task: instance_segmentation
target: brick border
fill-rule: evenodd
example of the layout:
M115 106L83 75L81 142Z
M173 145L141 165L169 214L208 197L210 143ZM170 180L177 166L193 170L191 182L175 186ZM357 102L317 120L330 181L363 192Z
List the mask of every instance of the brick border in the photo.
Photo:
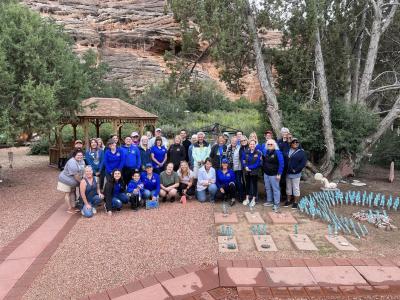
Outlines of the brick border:
M259 299L268 299L273 297L281 299L347 299L357 297L365 297L400 296L400 280L398 285L369 285L357 286L353 285L345 286L305 286L301 287L293 286L279 286L275 287L267 286L245 286L227 287L221 286L200 292L194 295L180 296L176 299L184 299L190 300L199 299L218 300L227 298L233 288L236 291L239 298L252 300ZM244 259L230 260L222 259L217 261L218 270L229 268L292 267L303 267L305 268L319 266L351 266L349 267L363 266L400 267L400 261L386 258L373 259L369 258L362 259L332 258L325 258L313 259L305 258L303 259L285 259L273 260L259 259L242 260ZM139 291L146 288L150 288L160 284L171 299L175 299L163 286L162 282L170 279L179 277L199 270L198 266L192 265L182 267L159 273L133 281L127 284L81 298L87 300L110 300ZM205 272L210 272L215 266L205 269Z
M11 241L5 246L0 250L0 264L5 261L6 258L18 247L38 228L52 215L57 208L58 207L64 203L64 199L60 199L48 209L35 221L27 228L22 232L18 234L16 238Z

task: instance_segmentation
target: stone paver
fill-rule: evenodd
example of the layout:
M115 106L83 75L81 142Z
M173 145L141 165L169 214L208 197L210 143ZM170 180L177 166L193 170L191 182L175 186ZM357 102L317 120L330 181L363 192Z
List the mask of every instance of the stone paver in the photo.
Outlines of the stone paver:
M317 284L311 273L307 267L278 267L274 268L265 268L268 286L277 287L287 287L291 286L295 287L308 286L316 286Z
M218 236L218 246L219 252L225 253L228 252L239 252L238 245L236 238L234 236L230 237L224 236ZM228 246L229 243L233 243L237 246L236 247L235 249L229 249Z
M340 236L333 236L325 235L325 238L334 246L339 250L344 251L360 251L349 242L347 240L345 237L338 235Z
M372 285L400 285L400 268L396 267L382 266L356 266L357 271Z
M292 214L288 212L276 213L272 212L268 212L268 214L271 219L273 224L297 224L297 220L294 218Z
M325 266L319 267L308 267L313 276L320 286L339 286L344 285L342 286L349 285L366 285L367 283L361 275L357 271L354 267L348 266L331 266L333 267Z
M115 300L166 300L172 299L171 298L161 285L162 284L157 284L152 286L136 291L132 293L115 298Z
M223 213L214 213L214 216L215 224L227 224L238 223L237 213L230 213L227 215L225 217Z
M313 243L309 237L305 234L289 234L289 237L291 241L296 248L301 251L318 251L318 249Z
M265 222L261 216L259 212L252 212L254 213L249 212L245 212L245 216L249 224L265 224Z
M266 276L262 268L247 268L237 267L239 268L231 267L225 268L219 268L220 286L224 287L247 286L267 286Z
M253 237L257 250L257 251L264 252L278 251L278 250L275 243L270 235L261 235L259 236L253 235ZM269 245L269 248L263 248L262 245L263 245L265 244Z

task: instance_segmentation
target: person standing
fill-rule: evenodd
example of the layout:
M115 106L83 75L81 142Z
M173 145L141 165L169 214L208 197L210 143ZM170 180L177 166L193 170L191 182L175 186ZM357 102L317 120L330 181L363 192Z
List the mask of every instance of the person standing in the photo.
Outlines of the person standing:
M154 170L155 173L159 174L164 170L166 161L167 161L167 150L165 146L163 145L163 141L161 137L157 136L155 140L155 145L150 148L151 152L151 157Z
M135 171L139 171L141 167L140 152L139 148L136 145L132 144L132 139L130 136L126 136L124 142L125 140L125 146L121 147L124 152L124 157L125 159L123 169L122 171L124 182L127 183L132 179L132 176Z
M180 133L181 141L182 144L185 148L185 159L188 163L189 161L189 147L193 144L187 138L187 131L185 129L181 129Z
M216 193L216 198L221 200L230 199L230 206L233 206L235 203L236 193L237 195L235 180L236 182L235 174L233 170L229 168L229 162L227 158L223 158L221 164L221 169L217 170L216 175L216 184L218 188L217 195Z
M209 191L210 200L211 204L215 202L215 197L218 189L216 185L216 174L215 170L212 166L212 162L211 162L210 158L206 158L202 167L198 171L198 178L196 190L196 196L199 202L206 202L206 192Z
M281 202L284 202L284 206L287 207L291 204L288 198L287 199L286 188L286 179L287 169L288 159L288 155L290 148L290 143L288 139L289 134L289 129L284 127L281 130L281 134L282 138L277 141L279 148L281 151L283 155L284 161L284 167L282 175L282 180L280 180L281 200Z
M132 145L139 146L140 142L140 136L138 132L135 131L131 133Z
M191 138L191 145L189 147L188 152L189 166L193 171L194 162L192 153L193 151L194 144L196 144L198 140L197 135L198 134L193 134Z
M97 139L93 138L90 141L90 145L89 149L85 152L85 159L87 164L91 166L94 176L99 177L101 176L101 170L103 169L104 151L98 147L98 143Z
M111 139L107 142L107 147L109 148L105 151L104 156L104 162L106 173L106 178L107 180L111 180L112 176L111 175L114 170L118 170L122 172L125 160L124 151L119 147L117 147L115 140Z
M243 152L241 159L243 169L245 170L247 189L246 199L243 201L243 205L255 206L257 194L258 173L261 163L261 159L262 155L261 152L256 149L256 142L253 140L249 142L249 146L247 150Z
M181 161L187 160L186 159L186 149L181 143L181 139L180 135L177 135L174 140L174 144L172 144L168 150L168 159L167 161L172 163L174 167L174 171L178 171Z
M234 172L235 176L235 183L238 195L239 201L243 201L244 199L244 189L243 174L241 165L240 152L240 145L238 145L236 136L232 136L230 144L227 149L227 157L229 161L230 167Z
M157 138L161 138L162 139L162 143L166 149L167 147L168 149L168 142L167 138L166 138L162 136L162 132L161 128L156 128L154 137L152 137L149 141L149 146L150 148L155 145L156 140Z
M294 200L292 203L292 209L297 209L300 196L300 183L301 175L302 171L306 165L307 161L307 157L305 151L300 147L298 138L292 138L290 145L291 147L289 151L288 158L288 167L286 179L286 183L287 187L286 191L288 197L294 196Z
M140 152L141 170L142 171L144 171L147 164L152 162L151 157L151 151L149 147L148 146L148 137L145 135L141 137L140 142L139 150Z
M205 163L206 158L208 158L210 154L210 146L205 140L205 136L204 132L198 132L197 134L198 142L194 144L192 151L193 161L194 166L193 167L193 171L196 179L199 170Z
M210 152L210 156L213 166L214 169L217 170L221 168L221 164L222 160L223 159L227 157L227 148L225 139L223 135L219 135L217 139L217 143L212 146Z
M277 145L275 141L271 139L266 141L267 149L263 151L263 162L262 167L264 175L264 180L266 195L266 201L263 206L273 206L274 212L279 212L280 202L280 188L279 184L283 171L284 165L284 161L283 156Z

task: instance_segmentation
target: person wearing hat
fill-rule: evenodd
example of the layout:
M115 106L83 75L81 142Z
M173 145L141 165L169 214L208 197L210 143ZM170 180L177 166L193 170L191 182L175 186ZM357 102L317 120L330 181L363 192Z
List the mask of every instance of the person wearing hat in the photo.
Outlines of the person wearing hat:
M141 177L140 179L143 184L143 199L146 200L157 200L160 192L160 179L159 175L153 172L153 166L150 162L145 165L145 172L142 172Z
M139 148L136 145L132 144L132 139L130 136L126 136L124 142L126 143L121 148L124 152L124 157L125 159L122 172L123 174L123 178L125 183L128 183L131 179L134 171L139 171L141 167L141 163L140 152Z
M68 160L72 158L74 155L76 150L82 150L83 152L83 142L79 139L74 142L74 147L70 153L68 154L66 158L60 158L58 162L58 167L61 171L64 168Z
M155 173L159 174L164 170L166 161L167 161L167 150L165 146L163 145L163 141L161 137L157 136L155 140L155 145L154 145L150 148L152 163L154 170Z
M139 146L140 142L140 136L138 132L135 131L131 133L132 145Z
M267 149L263 151L263 160L262 167L264 175L264 180L266 195L266 201L263 206L273 206L273 210L276 212L279 212L280 202L281 199L280 194L280 188L279 184L283 172L284 164L284 159L282 154L277 145L276 141L272 139L266 140Z
M218 142L211 147L210 155L211 161L212 159L213 168L217 170L221 168L221 160L227 157L227 147L225 139L223 135L219 135L217 141Z
M211 158L206 158L203 166L199 169L198 174L198 179L196 189L196 196L197 200L201 202L205 202L207 198L206 193L208 190L211 204L215 202L215 198L218 188L216 184L216 174L215 170L212 166Z
M181 137L180 135L176 135L174 140L174 144L171 145L168 150L167 161L171 163L173 163L174 169L176 172L179 168L181 161L185 161L186 159L186 148L182 145L181 141Z
M168 149L168 142L167 138L166 138L162 136L162 132L161 128L156 128L155 131L155 136L150 139L149 142L149 146L150 148L155 145L156 138L159 137L162 139L162 143L166 149L167 147Z
M106 176L107 180L111 180L111 173L115 170L123 171L122 170L124 165L125 159L125 155L123 150L119 147L117 147L115 140L111 139L107 142L107 146L108 150L105 151L104 156L104 163L106 172Z
M229 161L226 157L221 160L221 167L216 173L216 184L218 188L217 195L216 193L216 198L222 200L229 199L231 207L235 204L235 200L237 192L235 183L236 179L235 174L233 170L229 168Z
M296 138L292 138L290 145L290 149L288 155L288 165L286 179L286 192L289 199L293 195L294 199L292 203L292 209L297 209L298 205L298 202L300 198L300 180L302 171L306 165L307 161L307 157L305 152L299 145L299 140Z

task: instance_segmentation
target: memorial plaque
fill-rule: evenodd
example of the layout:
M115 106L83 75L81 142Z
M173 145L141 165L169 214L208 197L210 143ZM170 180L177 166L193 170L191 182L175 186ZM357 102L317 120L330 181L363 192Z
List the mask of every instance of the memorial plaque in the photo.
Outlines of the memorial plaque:
M249 224L265 224L265 222L262 218L259 212L255 212L253 213L249 212L245 212L245 216Z
M219 252L224 252L222 253L231 252L238 252L238 245L235 237L222 236L218 236L218 244ZM235 248L232 248L233 245L235 245Z
M214 213L215 223L216 224L225 224L238 223L238 219L236 213L232 213L225 215L222 213Z
M257 250L257 251L264 252L269 252L278 251L278 250L273 240L271 235L253 235L253 237Z
M318 251L318 249L313 243L309 237L305 234L289 234L289 237L291 241L298 250L307 251Z
M297 224L297 220L293 217L291 213L287 212L278 213L272 212L268 212L268 214L274 224Z
M359 250L346 240L346 238L340 235L338 236L333 236L325 235L325 238L339 250L344 251L359 251Z

